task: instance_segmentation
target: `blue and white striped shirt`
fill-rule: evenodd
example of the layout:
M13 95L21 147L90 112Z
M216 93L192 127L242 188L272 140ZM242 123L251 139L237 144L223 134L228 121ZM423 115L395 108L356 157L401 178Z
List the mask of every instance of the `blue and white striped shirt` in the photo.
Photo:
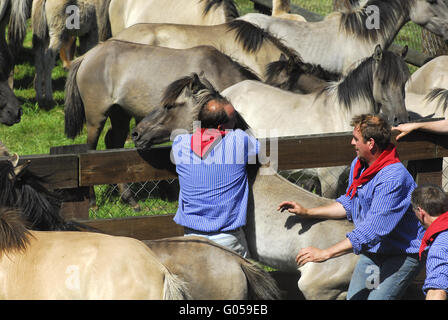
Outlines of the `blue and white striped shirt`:
M259 151L259 142L253 137L240 130L231 130L218 144L216 144L205 159L198 157L191 149L191 134L177 136L173 142L172 149L172 159L176 165L176 170L179 176L180 191L179 196L179 206L174 219L176 223L194 230L205 232L224 232L234 230L245 225L249 190L246 164L256 162L256 155Z
M388 254L411 254L418 253L424 230L413 212L410 201L411 194L417 185L405 167L400 162L386 166L382 169L367 183L358 187L355 197L351 201L349 196L344 195L336 199L345 208L348 220L353 221L355 226L354 230L346 235L352 243L354 254L365 252ZM353 180L353 171L357 158L352 162L349 180L349 187Z
M448 231L445 231L438 234L436 238L429 248L426 262L426 277L422 290L426 294L429 289L444 289L448 294Z

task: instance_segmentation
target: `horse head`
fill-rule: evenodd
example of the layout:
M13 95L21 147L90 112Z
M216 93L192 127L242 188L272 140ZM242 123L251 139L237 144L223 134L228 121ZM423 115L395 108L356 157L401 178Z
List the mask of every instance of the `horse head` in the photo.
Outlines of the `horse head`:
M21 118L22 112L19 101L10 87L9 87L7 79L2 79L0 82L0 123L10 126L19 122Z
M168 86L165 91L162 100L161 105L148 114L132 131L132 137L136 147L140 149L148 148L155 144L159 144L169 141L173 134L192 132L193 128L193 122L198 119L199 113L202 107L210 101L216 99L224 99L214 88L208 80L193 73L192 75L181 78L175 81Z
M417 24L442 37L448 43L448 0L410 0L411 5L410 12L410 16L411 20Z
M408 50L407 45L403 50L400 55L387 51L383 51L379 44L375 49L373 56L374 64L372 87L373 98L375 103L376 108L375 112L384 114L387 118L389 123L395 125L409 121L409 116L406 109L405 102L405 85L410 76L409 70L404 60Z
M266 66L265 75L267 85L268 84L288 91L300 93L308 93L312 92L326 84L327 81L335 81L339 79L340 75L329 72L325 70L319 65L305 63L297 57L293 56L288 58L283 54L281 54L280 59L271 63Z

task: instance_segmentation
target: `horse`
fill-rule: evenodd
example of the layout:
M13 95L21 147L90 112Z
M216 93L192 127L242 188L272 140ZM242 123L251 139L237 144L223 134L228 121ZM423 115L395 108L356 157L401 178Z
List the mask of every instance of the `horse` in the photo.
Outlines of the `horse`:
M199 26L175 24L137 24L126 29L113 38L122 40L177 49L184 49L204 45L212 46L241 64L247 67L256 73L258 77L264 81L266 80L265 73L266 66L270 63L279 60L282 54L287 58L302 61L299 55L294 51L285 46L282 41L261 29L248 22L236 20L223 24L211 26Z
M123 30L135 24L142 23L175 23L193 25L210 25L226 23L240 16L233 0L182 0L184 1L170 0L159 1L155 0L129 0L125 1L117 0L111 0L109 11L112 35L114 36Z
M448 40L448 6L445 0L434 1L420 0L368 0L361 9L338 12L334 12L326 16L324 20L319 22L300 22L278 18L256 13L250 13L238 18L255 24L283 40L285 44L298 52L301 56L304 62L319 64L326 70L337 73L346 73L352 63L370 55L374 48L378 44L387 49L403 25L410 20L430 31ZM379 17L372 15L380 13Z
M10 75L9 84L12 89L13 85L13 77L14 57L16 57L23 43L26 33L26 21L30 14L31 8L31 0L11 1L13 0L2 0L0 3L0 68L1 72ZM6 40L6 29L8 26L8 44Z
M448 118L448 56L439 56L426 63L415 72L412 75L406 84L405 95L405 99L406 107L412 116L411 120L417 120L423 118ZM446 187L448 174L448 159L444 158L443 165L442 185Z
M290 1L288 0L273 0L272 3L272 16L296 21L305 22L307 21L304 17L298 14L291 14L290 11Z
M184 236L153 240L142 241L156 254L158 258L173 274L177 275L188 284L188 289L192 298L196 300L243 300L248 299L275 300L279 299L281 295L276 283L272 277L260 267L231 250L203 237L191 236ZM219 282L219 285L212 285Z
M0 268L2 272L0 279L0 299L19 300L90 299L106 299L110 300L137 299L188 299L188 292L183 282L176 277L160 262L146 245L135 239L123 237L116 237L98 233L59 231L48 232L28 230L16 210L1 207L0 212Z
M226 299L235 300L252 298L263 299L278 299L281 295L275 282L269 274L253 263L232 251L204 238L194 237L175 237L150 241L143 241L151 250L162 264L167 267L171 274L182 280L187 288L190 298L197 299ZM28 229L52 231L67 230L66 226L73 225L73 221L67 221L60 215L61 199L43 185L44 179L30 172L25 165L17 165L18 157L9 161L0 162L0 181L4 182L0 187L0 207L10 206L11 202L2 199L15 198L12 207L20 211L22 220L26 222ZM78 230L85 231L85 227ZM59 226L63 224L63 229ZM219 287L215 283L220 283Z
M45 109L49 109L54 106L51 73L55 63L56 55L62 47L66 47L74 37L79 37L80 41L80 52L84 53L101 41L108 39L111 35L108 13L109 4L110 0L34 0L32 7L33 47L35 55L35 61L36 73L35 86L36 96L39 106ZM79 17L79 21L71 21L70 13L75 14L73 20ZM67 22L71 22L74 26L69 26ZM77 9L73 9L75 5Z
M341 240L353 228L352 224L344 220L315 220L305 219L289 214L281 214L276 211L276 206L285 199L294 199L308 207L328 204L331 200L317 196L291 183L271 170L269 175L260 174L257 166L251 165L249 170L250 182L250 193L245 231L250 251L251 257L264 264L289 273L297 273L297 267L295 263L295 257L300 248L311 245L323 248L331 245ZM147 149L156 144L175 139L177 134L193 131L193 124L205 102L214 99L224 99L206 79L193 74L175 82L165 90L165 95L160 108L154 109L133 129L132 136L137 149ZM298 285L306 299L327 299L344 298L357 258L353 253L319 264L310 263L300 268L301 276ZM246 129L247 125L237 110L237 128Z

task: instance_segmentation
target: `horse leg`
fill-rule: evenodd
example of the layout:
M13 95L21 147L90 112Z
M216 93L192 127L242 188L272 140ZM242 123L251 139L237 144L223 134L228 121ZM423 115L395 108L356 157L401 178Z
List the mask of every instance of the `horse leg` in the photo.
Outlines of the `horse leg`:
M34 86L36 94L36 98L39 105L43 105L44 95L43 91L44 79L44 72L45 70L44 63L46 48L49 42L42 39L35 35L33 35L33 48L35 59L35 73Z
M107 117L103 115L96 118L97 121L95 122L91 120L87 122L87 142L89 150L95 150L97 146L100 135L104 127ZM93 210L97 210L96 197L93 185L92 187L89 188L89 205Z
M127 137L129 133L129 127L131 116L120 107L116 105L109 110L109 117L111 121L111 127L108 131L105 137L105 143L107 149L119 148L123 148ZM132 193L127 185L123 184L118 184L119 191L123 202L129 205L136 211L142 211L139 205L132 195Z
M67 70L70 68L71 62L73 60L76 47L76 42L75 44L76 37L72 36L68 39L68 40L64 42L60 50L60 57L63 63L63 67Z

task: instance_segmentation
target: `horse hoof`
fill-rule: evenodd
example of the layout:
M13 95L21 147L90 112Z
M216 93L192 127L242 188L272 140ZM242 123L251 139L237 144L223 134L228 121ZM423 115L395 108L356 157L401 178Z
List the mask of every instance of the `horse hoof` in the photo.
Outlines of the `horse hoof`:
M48 111L52 109L56 106L56 102L52 99L43 99L45 100L38 101L38 103L39 107L43 110Z

